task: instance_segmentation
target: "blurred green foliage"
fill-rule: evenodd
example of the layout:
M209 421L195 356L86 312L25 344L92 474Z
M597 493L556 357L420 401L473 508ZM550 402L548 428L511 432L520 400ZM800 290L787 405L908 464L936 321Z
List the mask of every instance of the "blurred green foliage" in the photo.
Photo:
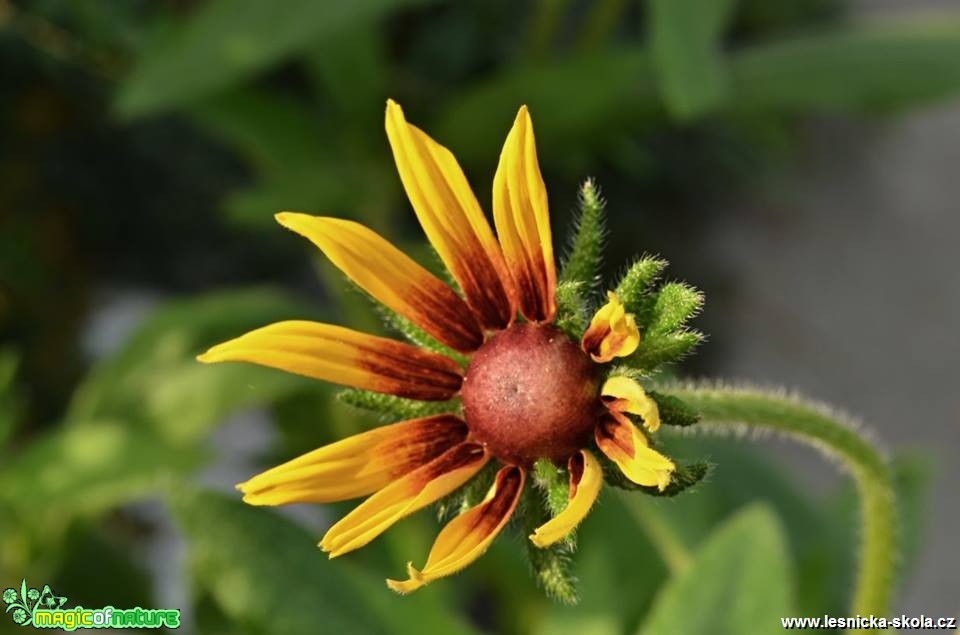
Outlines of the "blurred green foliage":
M171 519L190 556L176 583L197 633L313 633L324 627L352 633L471 632L598 634L697 632L721 608L714 632L749 633L747 625L790 612L838 613L845 600L854 537L836 519L854 514L851 495L813 496L772 465L725 442L669 438L670 452L720 465L693 495L645 504L639 511L670 531L690 557L686 570L670 572L660 547L617 495L607 491L580 532L575 570L581 579L581 604L554 607L532 585L517 541L502 540L466 573L402 600L381 587L386 571L398 576L405 560L425 553L436 525L412 518L362 554L329 564L311 544L323 523L240 506L235 497L205 491L215 466L231 455L219 426L239 412L265 412L275 434L253 459L264 466L376 422L331 399L332 391L313 382L248 366L198 367L192 357L207 345L276 319L311 316L370 329L369 307L325 265L306 262L307 247L272 225L272 214L285 208L359 218L405 246L422 241L403 198L381 127L384 100L394 96L418 124L456 152L485 206L499 146L519 103L531 105L556 228L566 223L581 178L593 173L609 192L613 227L605 272L646 249L694 256L698 230L685 215L712 213L712 200L763 188L764 178L801 150L803 124L816 117L890 115L960 93L960 14L871 20L849 15L840 0L701 0L492 2L183 0L168 2L73 0L0 1L0 547L0 583L24 577L45 582L85 604L156 606L171 595L146 568ZM134 290L170 297L107 354L90 354L90 321L107 299ZM926 487L924 460L899 464L907 559L919 540ZM702 300L686 286L669 289L693 312ZM725 611L738 588L758 589L760 594ZM650 306L653 322L670 331L676 320ZM267 281L298 290L297 298L259 286Z

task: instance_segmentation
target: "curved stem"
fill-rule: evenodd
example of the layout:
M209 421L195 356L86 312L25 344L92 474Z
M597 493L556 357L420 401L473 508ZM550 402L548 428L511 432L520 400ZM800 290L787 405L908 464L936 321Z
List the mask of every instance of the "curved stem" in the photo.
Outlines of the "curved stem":
M717 431L756 429L783 433L839 459L855 480L861 501L862 531L858 570L850 614L885 616L888 612L893 588L898 551L895 515L895 496L889 466L884 456L851 425L825 407L803 402L796 398L749 389L701 386L680 386L667 389L703 414L704 421L693 428Z
M691 563L693 559L691 553L655 509L651 509L650 504L646 497L631 495L636 493L619 490L618 493L621 501L635 521L645 533L663 560L669 571L672 575L677 575L683 572Z

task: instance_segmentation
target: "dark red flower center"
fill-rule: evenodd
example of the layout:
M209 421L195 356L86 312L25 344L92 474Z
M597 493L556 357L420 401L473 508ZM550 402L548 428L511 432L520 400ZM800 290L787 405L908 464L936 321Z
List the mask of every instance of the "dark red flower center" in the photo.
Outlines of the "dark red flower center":
M598 419L601 407L599 396L599 367L561 331L553 327L526 323L514 325L490 338L475 353L467 369L461 392L464 414L472 438L486 447L493 456L507 463L529 465L539 458L563 460L585 445Z

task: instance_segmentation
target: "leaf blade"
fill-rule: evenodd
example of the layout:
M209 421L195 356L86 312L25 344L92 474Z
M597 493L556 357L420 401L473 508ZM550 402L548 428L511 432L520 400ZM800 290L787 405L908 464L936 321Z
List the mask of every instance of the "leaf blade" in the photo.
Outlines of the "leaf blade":
M792 571L787 552L786 540L778 520L770 509L762 505L756 505L739 512L714 531L700 549L690 567L666 584L657 598L644 625L638 632L642 635L665 635L675 633L709 632L718 635L761 635L779 629L779 617L792 615Z

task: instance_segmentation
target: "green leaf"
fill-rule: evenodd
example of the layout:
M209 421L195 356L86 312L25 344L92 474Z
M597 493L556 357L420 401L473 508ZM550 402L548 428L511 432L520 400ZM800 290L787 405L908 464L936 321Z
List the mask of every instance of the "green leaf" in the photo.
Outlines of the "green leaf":
M807 112L811 111L851 113L897 110L955 95L960 90L960 15L954 12L919 19L877 20L789 38L782 38L747 48L732 57L731 71L735 87L735 104L737 108L789 112Z
M320 43L305 58L307 70L324 97L328 96L335 104L346 125L356 127L350 131L353 138L374 138L382 132L379 128L372 129L365 124L382 117L384 103L387 96L388 62L388 39L384 38L379 27L368 22L361 25L357 28L346 30Z
M358 170L358 163L332 158L299 163L288 163L285 167L265 173L255 184L231 191L225 198L222 204L227 219L239 226L257 230L269 226L271 230L275 229L274 213L284 210L312 210L353 209L360 205L357 194L367 187L380 187L380 179L375 179L369 171Z
M660 512L667 517L672 530L685 544L695 545L703 541L712 529L729 516L731 510L762 501L773 506L788 532L797 572L797 614L835 613L844 608L851 584L856 542L852 537L858 506L856 497L851 495L845 514L811 495L810 488L784 470L784 465L773 452L759 452L729 439L693 437L662 428L660 437L668 438L671 456L707 456L713 465L709 479L695 495L678 497L659 507Z
M767 506L757 505L741 511L714 531L698 551L690 567L667 583L657 598L644 625L638 632L642 635L672 635L678 633L710 633L716 635L764 635L780 630L780 617L793 615L793 574L782 529L774 513Z
M60 523L75 513L92 514L117 505L158 493L200 465L204 455L201 449L176 446L148 431L113 421L94 421L53 431L4 464L0 476L0 498L32 522L41 523L48 519L55 519Z
M427 592L401 598L388 590L380 576L372 576L348 559L329 561L316 546L316 538L297 525L269 509L248 507L217 494L185 490L170 499L171 508L188 541L191 561L198 580L211 594L226 615L256 632L314 635L318 632L409 634L432 632L464 635L474 632Z
M131 74L121 86L116 108L126 117L141 116L175 108L230 87L274 66L308 47L361 23L382 17L398 7L414 4L417 0L343 0L320 2L312 0L288 0L278 3L265 3L258 0L210 0L199 7L182 25L156 46L142 54Z
M309 109L304 101L278 92L248 86L221 94L193 106L187 111L193 121L234 148L261 171L272 171L310 164L314 165L332 159L331 153L324 141L329 132L316 114ZM267 208L267 213L293 208L289 205L282 208Z
M143 423L151 426L162 436L180 441L197 439L230 412L238 408L266 404L293 392L311 388L314 382L289 374L248 364L202 365L194 357L209 346L278 320L311 317L316 313L278 293L262 289L215 293L169 303L153 312L125 343L116 355L97 365L78 388L68 410L68 420L72 423L108 418Z
M898 521L901 555L901 576L907 574L923 547L932 516L931 509L931 490L937 471L930 455L912 454L895 456L891 463L897 495Z
M198 441L231 413L248 408L268 405L293 394L311 391L329 391L328 387L313 380L274 369L241 363L228 363L212 365L201 364L192 359L181 363L165 365L154 369L149 389L142 394L142 416L159 432L172 441L181 443Z
M135 533L128 535L129 528L120 523L103 527L91 526L85 523L75 523L64 536L62 548L63 558L50 582L56 590L69 593L70 606L102 606L111 605L124 607L145 606L153 600L151 580L145 563L132 543L139 536ZM99 571L97 576L89 576L91 570Z
M652 286L668 264L665 260L650 256L644 256L632 264L623 275L616 286L615 293L624 305L627 312L637 314L641 312Z
M589 290L597 286L606 234L605 217L605 202L601 197L595 182L588 178L582 185L579 192L579 212L576 222L576 227L569 253L562 267L558 282L562 285L567 282L579 283Z
M625 129L635 126L638 121L660 113L649 55L644 48L630 47L556 58L549 63L510 67L504 72L474 84L472 89L459 93L434 127L437 137L454 151L463 164L487 165L497 154L519 104L525 103L530 107L540 151L582 153L588 145L596 146L601 140L622 137Z
M656 299L648 316L643 316L645 318L641 332L648 337L654 337L671 333L680 327L688 320L699 312L703 306L704 296L700 291L684 283L672 282L664 285L656 295Z
M729 88L728 70L722 57L721 38L736 5L735 0L650 0L650 40L659 81L668 110L678 119L689 120L713 110L724 100Z

